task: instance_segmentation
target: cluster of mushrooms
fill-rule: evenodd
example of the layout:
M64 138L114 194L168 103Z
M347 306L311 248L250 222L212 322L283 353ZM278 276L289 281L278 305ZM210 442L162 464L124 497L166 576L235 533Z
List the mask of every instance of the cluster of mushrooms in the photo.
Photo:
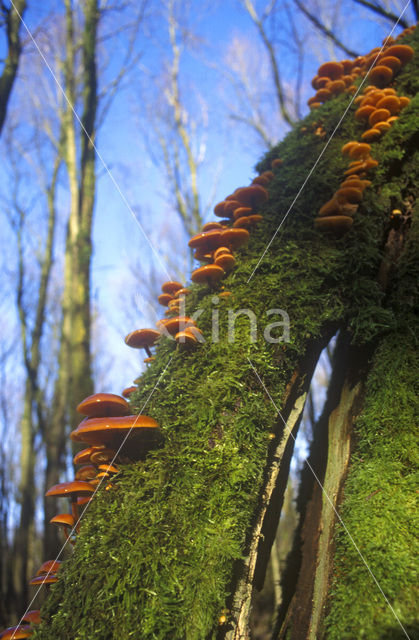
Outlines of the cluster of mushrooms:
M116 489L111 480L119 471L118 464L142 460L150 449L157 446L161 439L160 427L154 419L145 415L132 415L127 399L138 387L130 386L123 390L122 396L110 393L96 393L84 399L76 409L84 418L70 436L73 441L88 444L87 448L81 450L73 458L74 465L79 466L73 481L57 484L46 491L46 496L69 497L72 513L59 513L49 521L61 529L65 540L74 545L79 531L81 515L101 483L105 482L105 490ZM350 228L364 189L371 184L366 178L366 173L379 165L371 156L369 141L374 141L389 129L399 113L409 102L408 97L398 96L393 88L387 86L400 68L413 57L413 49L390 38L369 74L371 83L355 101L358 106L355 117L358 122L368 123L368 128L361 136L362 142L352 141L342 146L342 152L352 160L343 181L331 199L320 208L314 227L340 236ZM192 282L213 288L236 264L235 252L249 240L251 230L263 220L258 210L268 199L267 188L283 161L277 157L271 164L271 169L257 176L248 187L240 187L215 206L214 213L220 220L206 223L200 232L189 240L189 246L194 252L194 258L203 264L191 273ZM128 346L146 350L146 364L154 360L151 349L163 335L173 337L180 346L190 346L204 341L203 335L193 319L179 313L185 311L185 299L191 291L179 282L170 281L163 284L157 301L167 308L164 319L158 320L157 329L148 328L136 330L126 336L125 341ZM356 92L354 80L367 72L380 50L376 47L367 55L351 61L329 62L322 64L312 82L317 94L307 102L312 110L343 91ZM40 610L27 611L19 625L7 629L0 633L0 640L29 638L33 632L32 626L41 623ZM35 586L56 583L61 564L60 560L49 560L43 563L29 584ZM231 292L223 290L219 294L220 298L230 296ZM412 31L412 27L403 32L400 37Z
M158 445L160 438L160 427L154 419L145 415L131 415L131 410L126 398L110 393L96 393L86 398L77 406L77 410L84 418L70 436L73 441L89 445L73 457L74 465L79 466L73 481L65 482L53 486L46 492L46 496L65 497L70 499L71 513L59 513L49 521L61 529L65 540L74 545L80 526L80 518L87 504L92 498L97 488L102 482L106 482L106 490L113 489L112 479L119 471L117 464L142 460L150 449ZM4 630L0 635L1 640L28 638L34 633L31 625L39 624L41 619L39 610L31 610L26 613L19 625ZM47 588L58 580L58 574L61 564L60 560L49 560L43 563L29 584L35 586L45 585ZM127 397L136 387L123 390Z
M321 207L314 222L315 228L339 238L350 229L353 223L353 218L363 197L363 190L372 183L367 179L367 173L378 166L378 161L371 157L371 147L369 143L378 140L397 121L399 112L411 102L407 96L398 96L394 88L387 86L401 67L412 59L414 51L410 46L398 44L393 40L387 42L381 53L377 56L381 49L376 47L367 56L351 61L345 60L340 63L330 62L321 65L312 83L317 90L316 96L308 101L312 109L320 106L322 102L345 90L352 92L356 87L350 84L350 80L363 75L374 65L367 76L372 84L364 89L363 93L355 98L354 102L358 107L354 115L357 122L364 124L368 128L361 134L361 141L351 141L342 146L342 151L351 161L338 190L333 194L332 198ZM410 34L415 27L411 27L399 35Z
M268 200L267 187L282 164L282 160L276 157L271 164L271 170L265 171L256 177L249 186L237 189L214 207L214 214L222 220L208 222L203 227L201 232L191 238L188 244L194 252L193 257L203 264L192 272L191 277L192 282L212 287L219 283L226 274L232 270L236 262L235 251L248 242L251 230L264 220L258 209ZM185 312L185 302L190 290L179 282L169 281L162 284L162 292L158 297L158 302L167 308L165 315L169 317L157 321L157 329L146 328L133 331L126 336L125 341L128 346L145 350L147 356L143 362L149 363L155 359L150 350L162 335L174 338L181 347L190 347L204 341L202 333L194 320L185 315L179 315L180 311ZM231 292L223 290L218 294L222 298L230 296ZM135 386L127 390L131 393Z

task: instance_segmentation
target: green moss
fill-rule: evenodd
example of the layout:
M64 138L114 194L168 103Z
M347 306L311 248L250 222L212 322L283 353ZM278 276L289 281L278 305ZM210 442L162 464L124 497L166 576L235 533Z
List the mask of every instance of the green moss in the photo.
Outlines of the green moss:
M218 617L230 591L233 569L246 550L246 537L257 507L267 453L268 437L277 417L250 367L249 356L278 406L282 406L285 386L310 345L327 331L346 325L350 328L355 343L364 344L399 326L398 316L377 283L377 272L382 256L382 241L392 206L403 199L408 181L418 177L413 165L413 118L418 106L413 100L408 112L376 148L380 155L380 166L360 208L351 231L339 241L314 230L313 220L320 205L332 196L348 164L339 152L343 143L359 135L359 126L352 117L354 105L327 147L317 167L249 283L247 281L324 146L324 140L297 127L258 165L261 170L269 167L272 157L282 157L285 163L270 186L270 198L262 211L264 220L246 248L239 252L238 266L222 283L233 295L214 304L214 293L195 285L187 301L187 314L203 308L198 324L207 338L211 336L211 316L216 307L220 313L220 342L209 341L189 352L179 351L174 342L162 337L155 361L142 376L138 391L132 398L133 409L157 418L165 436L162 447L150 454L144 462L123 467L111 491L100 491L86 514L73 556L67 561L42 613L46 620L33 637L107 640L114 638L197 640L215 637ZM266 313L271 308L282 308L290 315L291 333L289 344L268 344L260 330L277 318L268 319ZM349 99L342 95L306 118L305 127L321 120L328 135L332 133ZM249 341L249 322L243 315L236 322L236 342L228 343L226 332L226 311L250 308L257 318L259 332L256 344ZM385 488L400 495L404 490L405 477L389 451ZM388 556L400 576L398 554ZM412 149L410 157L400 156L401 144ZM407 70L399 76L400 86L408 86ZM385 547L385 539L374 543L374 551ZM364 619L353 602L354 619ZM338 615L333 608L329 617L332 627ZM366 502L358 497L360 514ZM335 598L338 607L340 592L338 583ZM403 290L407 305L409 291Z
M415 430L419 416L419 358L416 344L411 332L403 335L400 331L383 340L374 357L374 363L368 382L364 409L356 424L358 440L346 486L341 515L346 527L355 541L381 588L403 625L412 629L417 617L418 577L417 572L419 547L416 534L419 524L417 512L418 460ZM327 620L328 640L344 640L356 637L371 640L404 637L395 617L346 533L341 528L338 534L331 607ZM419 324L416 317L410 329L419 329Z

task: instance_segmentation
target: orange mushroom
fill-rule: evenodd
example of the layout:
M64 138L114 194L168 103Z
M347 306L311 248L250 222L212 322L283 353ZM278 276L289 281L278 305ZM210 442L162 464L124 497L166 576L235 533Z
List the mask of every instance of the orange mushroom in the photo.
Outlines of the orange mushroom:
M25 638L29 638L33 633L33 630L30 625L25 625L21 624L19 625L13 626L6 629L0 633L0 640L20 640Z
M74 527L76 522L72 514L65 513L57 514L57 515L50 519L50 523L55 525L59 527L63 532L66 539L69 539L70 532ZM70 538L70 541L73 545L73 542Z
M165 293L169 294L173 296L175 292L183 287L184 286L180 283L175 281L169 281L164 283L163 284L161 288L162 288L163 293Z
M77 505L77 497L82 496L91 495L94 491L92 487L88 482L75 480L71 482L66 482L57 484L52 487L46 492L45 496L50 497L52 496L57 497L69 497L71 502L72 514L75 520L78 521L79 515ZM111 420L116 418L91 418L83 421L81 424L87 423L91 420L105 420L103 419ZM94 441L89 444L96 444Z
M225 274L224 270L219 266L215 264L208 264L210 265L205 265L197 269L192 272L191 277L192 281L197 284L207 284L208 286L212 286L222 278Z
M144 329L136 330L128 334L125 338L125 343L132 348L145 349L148 357L151 357L150 347L154 345L160 336L159 332L153 329Z
M392 79L393 75L393 71L389 67L381 65L377 65L370 71L369 76L370 81L380 86L384 86L388 84Z
M143 456L153 447L157 445L160 435L160 428L157 422L152 418L147 415L136 415L116 417L90 418L84 421L70 434L70 438L74 441L79 442L86 442L92 444L99 443L104 443L117 450L121 449L121 455L125 455L131 459L138 459ZM93 487L89 485L90 488L93 492Z
M110 393L96 393L87 397L77 406L76 410L81 414L88 417L92 417L126 415L130 414L130 407L126 400L120 396Z

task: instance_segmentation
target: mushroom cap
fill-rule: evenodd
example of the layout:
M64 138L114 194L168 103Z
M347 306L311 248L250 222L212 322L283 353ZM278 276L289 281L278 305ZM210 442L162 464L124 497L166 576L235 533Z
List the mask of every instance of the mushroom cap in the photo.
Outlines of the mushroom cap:
M408 62L412 59L414 53L414 49L408 45L402 45L396 44L389 47L385 50L385 56L393 56L399 59L403 65Z
M173 299L173 296L171 294L167 293L163 293L159 295L157 299L160 305L161 304L163 306L167 306L169 302Z
M327 88L332 94L337 95L345 91L346 87L345 81L343 79L337 79L333 81L329 84ZM348 84L351 84L353 78L349 78L351 82Z
M379 130L382 133L387 132L391 127L391 123L388 122L388 121L385 121L381 122L375 123L374 128Z
M85 464L91 462L91 456L97 452L102 450L106 447L103 445L95 445L97 446L92 446L84 449L80 451L74 456L73 461L74 464Z
M200 233L194 236L189 240L188 245L191 249L198 249L204 253L212 251L219 246L219 240L222 230L218 229L215 229L210 231Z
M391 55L390 56L385 53L383 57L378 61L380 65L389 67L394 73L397 73L400 69L402 65L401 61L396 57Z
M251 215L253 210L252 207L248 207L240 206L234 210L233 215L234 220L236 220L240 218L241 217L245 217Z
M60 483L53 486L45 493L45 496L70 497L90 494L94 491L89 483L85 481L73 480L75 481ZM79 427L93 420L113 420L124 419L122 418L89 418L91 419L84 420ZM96 442L90 442L87 440L83 440L92 444L96 444ZM77 431L76 429L71 435ZM80 438L79 441L83 441Z
M251 228L255 226L263 220L263 216L259 214L251 214L251 215L238 218L233 224L233 228Z
M359 203L362 199L362 191L354 187L349 186L345 186L340 188L335 195L336 199L341 203L346 203L354 204Z
M344 144L341 149L342 154L347 155L349 155L350 151L357 145L359 144L358 141L351 141L349 142Z
M91 464L90 464L82 466L80 469L78 469L75 475L75 480L85 480L87 481L95 477L97 470L96 466Z
M374 125L378 122L386 121L390 116L391 114L389 110L385 108L376 108L374 112L370 115L368 120L370 127L374 127Z
M6 629L0 633L0 639L3 640L18 640L30 637L33 633L33 630L30 625L15 625L17 626L10 627Z
M194 326L187 326L184 331L192 335L196 338L198 342L205 342L202 332L198 327Z
M226 247L220 247L213 253L215 254L213 256L215 261L217 257L223 254L227 254L232 255L230 249Z
M202 228L202 232L205 232L216 229L221 229L224 227L223 226L220 222L214 221L213 221L205 224Z
M169 281L164 283L163 284L161 288L162 288L163 293L167 293L171 295L173 295L177 290L182 288L184 286L180 283L175 281Z
M271 167L273 171L280 168L282 166L283 162L284 161L280 158L276 158L271 161Z
M337 236L343 235L347 231L349 230L353 223L353 219L348 216L337 215L339 216L322 217L316 218L314 222L315 228L323 231L330 232Z
M376 104L376 109L387 109L391 115L396 115L400 110L400 101L398 97L394 95L384 95Z
M116 467L112 465L106 464L101 464L103 465L99 465L99 471L108 473L109 474L114 474L119 473L119 469Z
M224 209L224 215L230 218L231 218L235 209L241 206L241 204L237 199L233 198L231 200L227 200Z
M381 65L377 65L370 71L369 76L370 81L380 86L384 86L390 82L393 76L393 71L388 67Z
M233 250L239 248L248 241L250 236L249 232L245 229L234 229L230 228L223 231L221 235L222 244L228 247Z
M231 254L226 253L219 255L215 260L215 264L219 266L226 272L230 271L234 266L236 261L233 255Z
M62 514L58 514L52 518L48 521L52 524L58 525L62 525L66 526L70 528L73 528L75 524L75 519L73 515L72 514L64 513L60 513Z
M373 127L364 132L361 136L362 139L368 141L372 141L376 140L381 137L381 132L380 130Z
M401 96L399 99L400 104L400 108L402 109L407 106L410 102L410 98L406 96Z
M81 414L88 417L116 416L121 415L128 415L130 412L130 408L128 403L123 397L110 393L96 393L85 398L77 407L77 411Z
M358 190L363 191L367 185L368 184L364 184L370 181L365 181L361 180L357 177L353 178L354 177L349 177L342 182L339 188L340 189L346 187L353 187Z
M192 281L197 284L213 284L220 280L225 274L224 270L219 266L215 264L209 264L201 267L197 269L192 272L191 277Z
M32 624L37 624L41 623L41 621L40 610L31 610L27 612L26 612L23 618L22 619L23 622L28 622Z
M216 216L221 218L225 217L224 214L224 207L226 203L226 201L224 200L219 203L216 204L213 211Z
M177 317L166 319L160 320L157 322L157 326L171 335L174 335L180 331L184 330L188 326L194 325L196 323L191 318L184 316L177 316Z
M369 104L359 107L355 113L354 116L357 121L367 120L371 114L375 111L375 109L374 105Z
M317 90L322 88L330 82L330 78L324 76L322 77L318 75L314 76L311 82L312 87L317 91Z
M139 388L136 386L128 386L130 387L126 387L122 392L122 396L126 397L124 398L129 398L131 394L137 390Z
M263 175L257 175L252 181L251 185L257 184L262 186L265 187L269 184L270 180L270 179Z
M326 62L321 65L318 70L318 77L327 77L331 79L331 80L335 80L341 77L344 73L344 68L343 64L336 62L330 61L332 62Z
M35 575L37 576L49 573L51 572L56 573L60 569L62 562L57 560L49 560L42 563Z
M153 329L147 328L143 329L136 330L128 334L125 338L125 343L129 346L133 348L142 348L149 347L155 344L155 343L160 336L159 332Z
M365 143L358 143L350 149L349 153L349 157L356 159L364 158L368 156L371 150L371 146L369 144Z
M265 202L268 198L268 192L263 186L259 185L252 185L254 186L243 187L236 189L234 193L235 199L242 205L249 206L253 208L256 208Z
M194 251L193 258L196 260L200 262L206 262L208 263L212 261L212 252L207 252L205 248L203 249L198 249Z
M185 297L191 293L190 289L186 288L181 288L183 289L178 290L174 296L176 298L180 298Z
M116 452L114 449L104 448L98 451L97 451L92 454L91 459L92 463L99 465L102 463L109 463L115 458Z
M139 445L146 445L155 439L160 430L158 423L151 417L144 415L129 415L131 416L113 417L91 418L84 421L70 434L70 438L74 441L80 441L95 444L98 442L105 443L117 448L121 444L128 432L131 432L127 441L127 449L131 447L135 442ZM89 486L89 493L93 492L92 486L87 483L82 483Z
M316 93L313 99L313 103L318 102L322 103L327 101L328 100L332 97L332 93L328 88L324 87L324 88L319 89Z
M181 331L177 333L176 332L175 339L177 343L187 345L196 344L197 342L197 338L191 333L185 331Z
M52 584L57 582L58 580L58 576L54 574L50 573L49 575L44 575L36 576L30 579L29 581L29 585L34 586L46 584Z
M322 217L335 216L341 212L341 206L335 197L333 197L321 207L318 213L318 217Z

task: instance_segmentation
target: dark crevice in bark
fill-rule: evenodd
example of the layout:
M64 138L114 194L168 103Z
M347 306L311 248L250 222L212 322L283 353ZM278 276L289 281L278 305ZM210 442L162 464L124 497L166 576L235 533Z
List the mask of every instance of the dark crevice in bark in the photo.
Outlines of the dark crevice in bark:
M298 495L296 502L297 511L299 515L299 523L296 530L293 547L289 555L287 565L282 578L282 602L278 613L272 639L276 640L280 638L279 633L296 589L302 562L302 542L303 530L309 503L312 497L314 486L318 484L313 474L315 472L320 482L322 482L327 461L327 439L328 417L338 403L346 371L346 360L348 349L348 334L340 332L338 336L332 360L333 370L325 404L321 416L313 427L313 437L309 455L302 469ZM339 368L334 367L339 361Z

